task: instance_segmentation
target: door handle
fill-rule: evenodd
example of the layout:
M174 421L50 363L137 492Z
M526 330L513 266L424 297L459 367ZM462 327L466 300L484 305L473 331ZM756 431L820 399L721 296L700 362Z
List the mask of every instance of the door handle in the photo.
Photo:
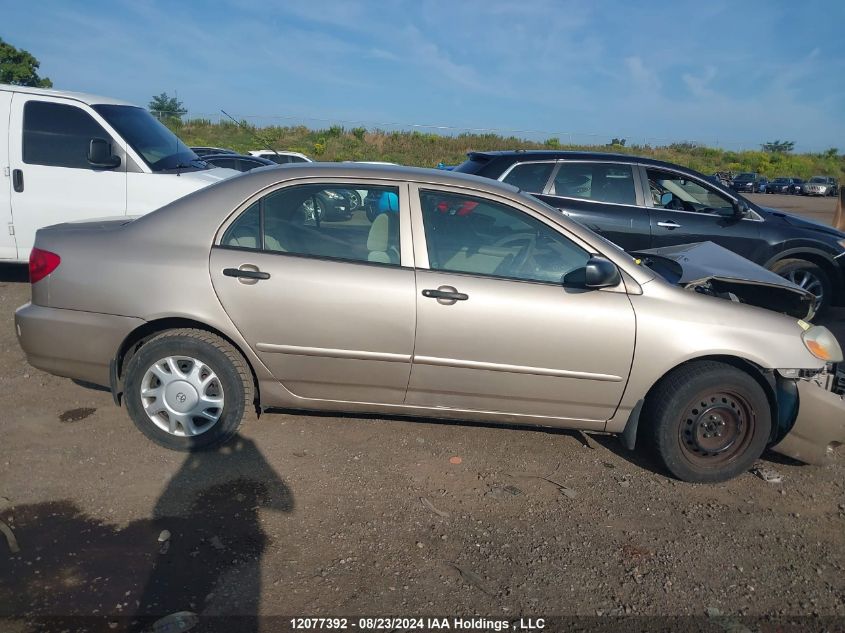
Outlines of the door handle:
M423 296L429 298L434 298L440 300L444 300L453 302L458 301L464 301L469 299L467 294L459 292L455 289L449 286L442 286L437 289L425 289L421 292Z
M681 228L681 225L673 221L661 221L656 224L660 227L663 227L672 230L677 228Z
M23 192L24 188L24 182L23 173L21 169L13 169L12 174L13 188L15 192Z
M228 277L243 278L253 280L265 280L270 278L270 274L259 270L253 270L238 268L225 268L223 271L223 275Z

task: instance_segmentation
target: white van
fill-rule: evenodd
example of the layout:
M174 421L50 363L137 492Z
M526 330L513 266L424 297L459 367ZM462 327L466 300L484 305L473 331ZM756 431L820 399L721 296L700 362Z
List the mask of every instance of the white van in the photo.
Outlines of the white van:
M0 167L4 171L0 184L0 262L27 262L37 228L63 222L117 215L137 215L147 213L191 192L238 173L230 169L210 168L170 131L143 108L113 99L83 94L0 84Z

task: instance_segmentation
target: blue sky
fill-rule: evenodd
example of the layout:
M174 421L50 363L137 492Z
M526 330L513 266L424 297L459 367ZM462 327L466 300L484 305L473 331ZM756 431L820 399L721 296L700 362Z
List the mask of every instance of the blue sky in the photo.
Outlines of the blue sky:
M834 146L845 152L845 1L783 2L702 0L666 2L534 0L423 0L407 1L301 0L155 1L144 0L0 2L0 37L35 54L56 87L103 94L146 105L152 94L175 91L191 113L217 115L220 108L257 122L325 127L335 122L385 128L394 123L518 131L519 136L604 143L616 135L638 143L690 140L733 148L754 148L771 139L795 140L798 150L817 151Z

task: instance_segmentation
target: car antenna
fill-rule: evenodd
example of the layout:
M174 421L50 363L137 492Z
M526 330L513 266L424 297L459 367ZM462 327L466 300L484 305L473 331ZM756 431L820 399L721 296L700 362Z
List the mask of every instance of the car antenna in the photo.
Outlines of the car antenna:
M253 129L248 126L237 120L222 109L220 111L227 117L233 121L240 127L247 130L255 139L267 149L272 152L277 156L280 156L277 150L273 149L268 142L257 134Z

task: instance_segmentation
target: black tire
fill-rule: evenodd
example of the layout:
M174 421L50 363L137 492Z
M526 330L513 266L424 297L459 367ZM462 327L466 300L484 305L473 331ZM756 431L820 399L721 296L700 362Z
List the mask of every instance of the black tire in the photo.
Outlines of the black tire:
M765 392L752 376L730 365L713 361L697 361L680 366L660 381L649 395L642 414L643 438L666 470L678 479L692 483L714 483L728 480L748 470L760 456L771 438L771 409Z
M134 423L143 434L156 443L171 450L192 451L213 448L225 442L235 435L245 415L247 408L253 406L253 380L251 372L243 356L230 344L218 336L206 331L194 329L173 329L161 333L148 340L126 363L124 395L127 410ZM150 368L169 357L184 357L196 360L205 365L215 374L224 398L218 419L205 430L193 436L173 434L159 427L145 410L141 393L142 381ZM219 387L211 381L213 389Z
M817 303L816 314L820 315L830 306L833 296L833 284L827 272L817 264L806 260L794 258L788 258L776 262L769 268L774 272L790 281L808 289L820 299ZM808 277L816 278L814 282L803 282ZM817 283L821 288L821 295L816 291Z

